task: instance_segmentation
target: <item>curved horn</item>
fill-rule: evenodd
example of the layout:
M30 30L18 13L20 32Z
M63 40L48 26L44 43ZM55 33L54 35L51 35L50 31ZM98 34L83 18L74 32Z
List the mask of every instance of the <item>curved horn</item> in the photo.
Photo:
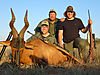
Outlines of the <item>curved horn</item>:
M24 19L25 26L23 27L19 34L19 37L24 38L24 34L29 25L29 23L27 19L27 15L28 11L27 9L26 12Z
M14 26L13 25L15 21L15 18L12 8L11 9L12 18L9 24L10 27L12 31L13 37L16 38L18 37L18 33Z

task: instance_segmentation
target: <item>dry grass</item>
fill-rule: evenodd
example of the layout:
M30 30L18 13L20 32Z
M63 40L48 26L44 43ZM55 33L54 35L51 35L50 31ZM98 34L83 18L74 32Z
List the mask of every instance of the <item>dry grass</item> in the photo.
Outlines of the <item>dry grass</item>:
M3 63L0 68L0 75L99 75L100 73L100 65L86 64L88 65L81 65L77 64L79 65L76 65L72 64L74 65L70 64L69 66L65 67L66 66L60 67L57 66L53 67L55 66L50 67L52 66L41 67L31 68L27 69L14 67L12 64L7 63Z
M97 42L96 45L97 47L94 51L95 59L95 63L89 64L90 63L83 64L85 65L75 64L69 63L65 64L62 66L48 66L42 67L44 66L38 67L40 66L34 67L34 65L28 66L30 65L24 65L24 68L23 66L20 68L19 68L15 65L11 64L11 56L12 58L11 53L11 48L9 47L8 46L0 62L0 75L99 75L100 73L100 42ZM0 47L0 51L2 49L1 45Z
M11 47L9 46L7 47L6 48L6 49L4 53L0 62L0 65L5 62L10 62L11 61L10 57L11 59L11 55L9 54L13 53L11 51ZM2 46L0 46L0 51L1 53Z

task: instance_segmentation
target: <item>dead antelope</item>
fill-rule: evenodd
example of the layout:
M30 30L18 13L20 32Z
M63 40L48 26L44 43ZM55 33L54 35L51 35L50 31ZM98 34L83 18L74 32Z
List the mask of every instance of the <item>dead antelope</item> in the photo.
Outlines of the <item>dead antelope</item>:
M15 21L15 17L13 12L11 8L12 19L13 20L11 20L9 25L12 31L13 36L12 41L1 41L0 44L6 45L10 45L12 50L13 60L14 63L15 59L15 51L20 51L19 56L20 54L20 63L29 64L30 64L30 65L34 63L35 60L38 64L38 61L36 60L40 59L44 61L48 64L51 64L56 65L60 63L60 64L67 60L67 59L66 55L62 55L64 54L58 50L57 49L57 48L53 46L43 42L42 40L38 39L33 40L29 42L24 42L24 34L29 25L29 23L27 19L27 15L28 11L27 10L25 16L24 21L25 25L22 29L18 35L18 33L14 26L13 25Z

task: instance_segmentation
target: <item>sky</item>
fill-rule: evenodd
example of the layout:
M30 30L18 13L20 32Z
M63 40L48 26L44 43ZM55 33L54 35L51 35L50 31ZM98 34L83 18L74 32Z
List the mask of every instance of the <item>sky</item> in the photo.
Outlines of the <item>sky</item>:
M93 22L92 27L92 32L95 33L96 38L100 38L100 10L99 6L100 8L100 0L0 0L0 41L2 41L6 40L6 39L9 34L9 33L11 30L9 26L9 22L10 22L12 16L11 15L10 8L12 8L16 18L16 20L14 24L15 27L18 32L19 33L22 28L23 28L25 24L24 23L24 18L26 10L28 10L28 14L29 28L26 30L32 32L34 35L34 31L35 27L39 24L38 23L44 19L48 18L49 16L48 14L51 9L55 9L57 13L57 18L64 18L64 15L63 14L68 6L73 6L74 8L75 13L76 11L76 17L81 19L85 27L86 25L87 27L88 21L88 8L90 12L90 16ZM25 41L31 36L29 33L25 32L25 37L24 35ZM87 33L85 34L80 32L81 37L83 38L87 38Z

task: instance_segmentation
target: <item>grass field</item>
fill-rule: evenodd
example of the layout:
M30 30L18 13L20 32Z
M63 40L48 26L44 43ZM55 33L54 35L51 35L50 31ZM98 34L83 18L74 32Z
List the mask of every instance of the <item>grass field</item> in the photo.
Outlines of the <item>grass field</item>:
M83 65L79 64L76 64L68 63L61 66L48 66L42 67L44 66L39 67L41 66L34 67L34 65L24 65L24 67L20 68L19 68L15 65L11 64L11 57L12 59L11 52L11 48L9 47L8 46L0 62L0 75L100 75L100 40L98 40L100 39L96 40L96 49L94 49L95 62L90 64L91 63L87 63ZM2 48L2 46L0 46L0 51Z

